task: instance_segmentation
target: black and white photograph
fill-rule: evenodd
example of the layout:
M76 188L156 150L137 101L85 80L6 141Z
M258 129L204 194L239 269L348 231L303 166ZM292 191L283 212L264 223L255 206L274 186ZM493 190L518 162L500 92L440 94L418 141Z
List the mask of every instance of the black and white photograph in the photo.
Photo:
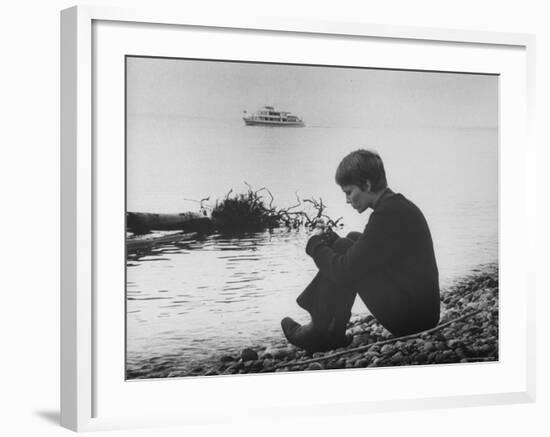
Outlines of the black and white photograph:
M282 0L264 5L254 0L192 2L125 0L81 1L6 2L2 11L2 172L2 347L2 435L52 437L91 432L98 437L259 437L355 437L361 434L404 437L549 436L550 381L545 370L550 366L550 298L546 275L550 237L550 133L550 29L546 3L465 0L455 4L430 0L342 1Z
M399 366L460 365L491 365L499 359L499 75L464 72L400 70L338 65L314 65L137 56L125 56L126 243L126 309L126 380L306 371L332 371Z

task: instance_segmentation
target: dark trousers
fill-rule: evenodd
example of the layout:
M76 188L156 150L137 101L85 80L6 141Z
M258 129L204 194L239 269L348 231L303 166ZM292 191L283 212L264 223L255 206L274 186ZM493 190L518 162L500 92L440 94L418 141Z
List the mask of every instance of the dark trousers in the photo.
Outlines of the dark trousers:
M345 334L346 327L351 315L351 311L356 295L355 290L336 285L323 273L319 271L311 282L302 293L298 296L297 301L298 305L310 313L313 325L319 330L336 335L341 335ZM332 245L333 250L338 253L343 254L350 248L361 235L359 232L351 232L344 238L338 238Z

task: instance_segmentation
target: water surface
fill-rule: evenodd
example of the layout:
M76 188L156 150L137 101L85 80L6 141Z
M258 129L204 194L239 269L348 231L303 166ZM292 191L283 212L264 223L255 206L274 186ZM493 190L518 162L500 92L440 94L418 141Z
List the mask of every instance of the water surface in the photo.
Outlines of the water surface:
M344 227L339 233L364 229L369 213L359 215L346 204L343 194L333 180L335 167L344 155L359 147L375 148L384 159L389 185L394 191L402 193L422 209L431 228L442 286L446 286L481 264L498 261L498 163L497 130L488 128L363 128L328 127L282 128L247 127L238 119L218 120L138 116L128 118L127 164L128 210L144 212L179 212L198 209L196 200L210 196L210 203L225 196L230 189L237 192L246 190L245 181L256 188L269 187L279 208L296 204L296 197L322 197L332 218L343 217ZM231 237L217 235L160 247L151 252L130 253L127 266L127 356L130 367L154 356L177 354L190 364L212 355L281 338L279 320L287 314L305 322L306 314L296 306L295 299L314 275L316 268L304 251L308 235L303 231L276 230ZM359 299L354 306L354 312L366 312Z

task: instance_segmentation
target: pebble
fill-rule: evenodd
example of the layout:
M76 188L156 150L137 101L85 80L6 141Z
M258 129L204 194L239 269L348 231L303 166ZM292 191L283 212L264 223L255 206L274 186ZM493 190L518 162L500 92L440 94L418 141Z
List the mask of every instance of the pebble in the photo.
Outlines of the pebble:
M274 358L284 350L284 349L272 347L267 347L260 355L260 357L265 359L268 358Z
M243 363L241 362L234 362L228 366L227 369L230 370L237 370L242 368L243 367Z
M434 350L435 348L434 344L430 342L426 342L424 345L423 350L424 352L428 353Z
M293 360L295 359L297 355L296 356L296 351L292 350L288 350L287 355L286 353L286 358L289 360Z
M459 347L455 349L455 352L458 357L462 359L462 358L466 358L466 355L463 349Z
M365 318L365 323L370 323L375 320L374 316L372 315L367 315Z
M241 353L241 357L243 361L251 361L256 360L258 359L258 355L257 352L252 349L248 348L244 348Z
M279 349L275 350L273 354L273 358L279 360L285 358L289 354L290 350L290 349L285 348L283 349Z
M371 342L370 340L370 336L367 334L360 334L362 335L357 335L353 337L352 344L352 346L356 346L365 344L369 344Z
M424 362L428 359L428 355L424 352L421 352L417 354L416 353L415 358L420 362Z
M402 362L404 358L403 354L400 352L396 352L391 358L391 363L394 364L398 364Z
M369 350L373 352L374 353L379 354L381 350L381 347L379 345L375 345L373 346L369 349Z
M461 343L462 342L458 339L451 339L446 342L448 348L454 349L458 347Z
M378 353L375 352L371 350L370 350L365 353L364 353L363 357L366 359L371 360L377 357L378 357Z

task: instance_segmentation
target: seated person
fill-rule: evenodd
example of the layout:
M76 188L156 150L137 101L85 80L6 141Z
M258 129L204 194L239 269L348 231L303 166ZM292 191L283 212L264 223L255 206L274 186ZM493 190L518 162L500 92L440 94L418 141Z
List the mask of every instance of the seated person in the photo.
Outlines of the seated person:
M296 300L299 305L311 314L311 323L302 326L289 317L284 318L281 323L284 334L289 342L309 352L324 351L348 345L350 340L345 333L357 293L376 320L396 337L420 332L435 327L439 321L440 305L438 272L431 235L426 221L419 208L401 194L394 193L387 185L383 162L377 153L366 150L357 150L346 156L338 166L335 179L346 195L346 202L361 214L369 208L373 210L363 233L351 233L345 238L340 238L332 231L319 230L308 240L306 251L313 259L319 270L313 280Z

